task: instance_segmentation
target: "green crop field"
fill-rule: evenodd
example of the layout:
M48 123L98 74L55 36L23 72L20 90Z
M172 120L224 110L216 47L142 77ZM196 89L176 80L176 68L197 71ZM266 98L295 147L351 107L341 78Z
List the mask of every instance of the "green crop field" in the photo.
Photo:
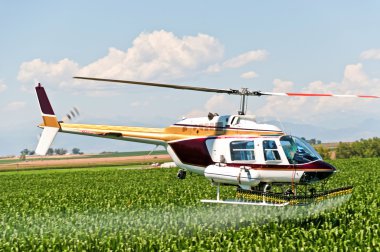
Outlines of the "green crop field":
M199 202L200 199L215 197L215 188L203 177L189 174L185 180L176 179L177 169L162 169L140 170L139 166L94 168L90 169L47 170L12 172L0 172L0 251L176 251L180 250L195 251L380 251L379 211L380 189L380 159L355 159L351 160L338 160L331 162L340 170L328 183L329 188L351 184L355 186L352 196L348 201L342 203L336 200L309 207L290 207L278 208L268 207L207 205ZM223 187L221 191L224 198L234 197L234 187Z

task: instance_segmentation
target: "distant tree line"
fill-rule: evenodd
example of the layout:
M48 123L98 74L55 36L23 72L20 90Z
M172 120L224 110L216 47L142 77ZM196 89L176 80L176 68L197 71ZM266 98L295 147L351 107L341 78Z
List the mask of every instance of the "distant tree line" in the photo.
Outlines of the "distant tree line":
M21 156L30 155L34 155L35 153L35 151L34 150L24 149L20 152Z
M350 143L346 143L340 142L337 147L336 150L336 158L344 158L365 157L380 157L380 138L376 137L368 139L362 139L358 141Z
M349 143L345 142L340 142L336 148L329 148L322 146L315 146L315 148L322 157L324 159L329 159L333 156L335 158L341 159L352 158L363 158L376 157L380 157L380 138L376 137L368 139L361 139L361 140Z
M302 137L300 138L306 141L310 144L313 145L317 145L322 143L322 141L314 138L308 140L304 137Z
M53 149L54 148L49 148L47 152L47 155L64 155L68 153L68 151L67 150L63 148L59 148ZM31 155L35 155L35 151L34 150L24 149L20 152L21 156ZM79 148L73 148L71 152L73 154L83 154L83 152L81 152Z

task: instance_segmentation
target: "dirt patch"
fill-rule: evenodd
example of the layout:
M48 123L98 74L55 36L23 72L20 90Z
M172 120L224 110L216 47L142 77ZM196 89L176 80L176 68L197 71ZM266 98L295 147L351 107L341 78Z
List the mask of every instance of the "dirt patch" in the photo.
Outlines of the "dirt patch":
M14 163L6 164L0 164L0 170L32 169L49 168L64 168L81 167L104 166L125 165L134 163L149 164L158 162L159 163L172 161L171 160L170 156L166 154L162 155L151 155L139 156L117 157L105 157L83 158L78 158L78 159L71 157L66 159L38 158L27 159L26 161L22 161Z

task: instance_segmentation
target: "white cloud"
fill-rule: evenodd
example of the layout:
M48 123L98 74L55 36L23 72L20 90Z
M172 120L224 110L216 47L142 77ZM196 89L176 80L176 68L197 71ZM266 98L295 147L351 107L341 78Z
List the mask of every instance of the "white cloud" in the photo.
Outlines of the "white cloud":
M213 95L205 104L204 107L199 109L195 109L186 114L185 118L186 117L190 118L191 117L206 117L209 112L223 114L236 113L237 108L235 104L233 104L225 98L227 97L227 96L223 94L215 94L217 95Z
M6 105L3 109L5 111L17 111L25 107L26 103L23 101L13 101L15 102L11 102Z
M142 33L133 41L133 46L125 52L114 48L109 49L108 55L89 65L81 69L77 74L84 76L94 76L108 78L135 79L149 81L164 81L180 79L197 73L209 65L219 60L223 57L224 50L222 45L214 38L208 35L202 34L195 36L186 36L179 38L172 33L161 30L150 33Z
M380 49L368 49L370 50L363 51L360 55L360 59L365 60L380 60Z
M66 58L55 63L49 63L45 62L40 59L35 59L31 61L22 63L20 67L17 79L22 82L34 81L51 83L53 85L57 85L62 86L66 83L71 81L72 75L79 70L79 65L75 62Z
M88 76L92 77L124 79L148 81L172 81L183 78L196 75L202 72L210 65L214 64L223 58L224 49L221 43L213 37L205 34L199 34L195 36L185 36L181 38L174 35L173 33L162 30L149 33L141 33L133 42L132 47L125 51L114 48L109 48L107 55L86 66L80 67L78 63L68 59L64 59L55 63L49 63L45 62L40 59L36 59L21 64L18 75L18 80L24 82L35 81L57 85L61 88L80 89L93 89L97 96L101 92L105 92L103 83L97 82L98 83L76 80L71 79L74 76ZM88 95L92 93L87 90Z
M240 75L241 78L246 79L252 79L257 77L258 76L256 72L252 71L247 72L243 73Z
M358 85L362 86L368 83L368 79L369 80L366 74L364 73L362 64L358 63L360 64L351 65L347 65L344 72L344 81L347 82L351 83L355 83Z
M0 93L6 90L7 88L7 87L0 79Z
M211 65L207 68L205 72L208 73L217 73L221 71L222 71L222 66L221 68L220 64L214 64L212 65Z
M379 101L372 99L350 98L318 97L290 97L268 96L264 105L256 111L257 115L263 117L278 117L284 120L300 122L315 123L329 119L334 119L338 122L337 118L346 111L350 111L350 115L360 115L365 114L377 117L380 111ZM380 95L380 79L370 79L364 71L362 64L352 64L346 66L343 74L343 78L341 82L324 83L321 81L315 81L310 83L300 90L295 90L296 87L293 82L276 79L275 78L273 92L299 92L310 93L343 94L372 95Z
M246 65L252 62L257 61L261 61L266 59L268 55L268 52L264 50L257 50L255 51L250 51L239 55L230 59L226 60L223 62L214 64L208 67L206 71L208 73L216 73L228 68L238 68Z
M344 113L349 113L354 121L354 115L361 115L367 113L367 115L377 117L380 112L379 99L346 98L322 97L298 97L276 96L269 96L264 98L266 102L252 113L263 118L277 118L285 121L289 121L316 124L330 120L339 122L339 117ZM342 80L338 82L325 83L321 81L315 81L311 82L302 88L290 81L278 79L273 80L273 90L267 90L277 93L297 92L310 93L333 94L380 95L380 79L370 79L363 68L361 63L347 65L342 74ZM202 108L193 110L186 117L199 116L206 116L208 112L223 112L223 114L236 113L237 108L237 104L232 104L227 101L226 95L213 95ZM255 99L254 96L249 99Z
M238 68L255 61L264 60L268 54L265 50L248 51L230 59L224 61L224 47L217 39L206 34L179 37L170 32L162 30L149 33L142 33L134 39L132 46L125 51L115 48L110 48L105 56L85 66L81 66L77 63L69 59L64 59L57 62L46 62L40 59L36 59L21 64L18 75L18 80L25 83L32 81L50 85L55 85L59 88L70 90L74 92L80 91L90 95L112 95L109 84L72 79L73 76L80 76L160 82L175 82L182 79L191 78L200 74L218 72L227 68ZM244 78L254 78L253 73L247 73ZM27 91L33 86L28 84L27 88L23 85L22 90Z
M251 51L238 55L238 56L225 61L223 64L223 67L228 68L238 68L248 64L255 61L261 61L267 58L268 53L264 50L257 50L255 51Z
M214 111L216 112L221 109L223 109L226 105L226 100L225 95L214 95L206 102L205 107L205 108L207 111L214 112Z

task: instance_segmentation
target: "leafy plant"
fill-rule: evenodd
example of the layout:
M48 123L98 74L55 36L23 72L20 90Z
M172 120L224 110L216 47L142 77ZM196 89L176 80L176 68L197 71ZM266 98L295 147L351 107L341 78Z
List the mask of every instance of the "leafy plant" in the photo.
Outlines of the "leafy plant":
M275 208L226 206L202 204L199 200L203 198L215 198L215 189L204 177L191 174L184 180L175 179L177 169L162 169L142 170L137 167L110 167L87 169L26 171L0 173L0 242L0 251L64 251L95 251L102 250L125 251L145 251L178 250L197 251L201 250L218 251L357 251L379 251L380 237L379 220L380 178L379 173L380 159L352 159L332 161L339 171L326 185L334 188L352 183L355 187L351 199L340 207L329 209L327 204L322 212L317 206L310 208ZM223 187L221 191L224 198L234 198L235 191L233 187Z

